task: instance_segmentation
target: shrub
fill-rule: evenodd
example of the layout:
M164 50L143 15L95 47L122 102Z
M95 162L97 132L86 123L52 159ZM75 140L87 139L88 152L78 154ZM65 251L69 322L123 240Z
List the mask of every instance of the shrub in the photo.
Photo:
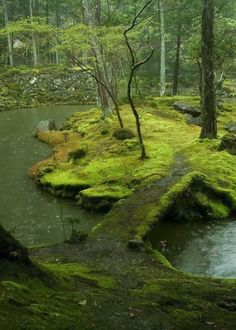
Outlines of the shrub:
M130 129L123 128L119 128L119 129L114 130L113 135L116 139L121 140L131 139L136 136L135 135Z

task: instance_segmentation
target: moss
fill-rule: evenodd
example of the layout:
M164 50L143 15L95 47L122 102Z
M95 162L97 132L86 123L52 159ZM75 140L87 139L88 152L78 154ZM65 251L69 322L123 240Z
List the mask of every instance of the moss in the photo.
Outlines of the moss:
M68 276L83 282L105 289L113 289L117 287L117 283L116 280L111 277L107 276L99 275L95 275L87 266L78 264L68 264L62 265L44 264L44 268L54 271L58 272L56 273L58 274L66 279Z
M166 106L171 107L174 103L178 101L187 102L194 106L199 105L200 99L198 96L184 96L180 95L182 96L171 96L154 98L154 102L155 101L157 105L162 106Z
M170 269L174 269L170 262L166 259L166 257L156 250L153 249L146 244L145 245L145 250L149 255L156 260L161 264L165 266L165 267Z
M87 145L79 145L78 148L74 149L70 152L69 152L68 156L69 160L77 160L82 158L86 156L87 152Z
M61 195L67 197L72 197L77 195L79 191L89 187L90 185L88 180L87 182L83 175L79 175L79 174L70 169L66 170L62 169L56 169L55 171L48 173L44 174L38 178L40 185L43 185L44 188L47 189L56 195Z
M223 202L219 200L215 200L211 198L206 194L201 192L197 192L194 196L194 198L196 202L200 207L208 209L207 210L208 215L215 219L224 219L230 216L230 208L225 205L221 203Z
M50 144L52 146L59 145L65 142L65 138L64 137L63 132L57 131L40 131L38 134L38 139L43 142Z
M87 209L100 210L109 209L118 201L123 198L127 197L131 194L130 190L124 187L118 186L114 186L108 185L110 186L99 186L95 188L91 188L84 190L81 191L78 197L79 201L79 205Z

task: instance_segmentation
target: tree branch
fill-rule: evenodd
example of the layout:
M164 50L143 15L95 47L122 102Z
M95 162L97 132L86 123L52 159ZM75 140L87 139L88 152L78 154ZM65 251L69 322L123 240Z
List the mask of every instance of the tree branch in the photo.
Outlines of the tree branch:
M94 78L97 83L102 85L105 89L110 97L115 107L115 109L119 123L120 127L123 128L124 128L123 122L121 117L120 114L119 107L115 98L113 95L113 94L104 82L99 79L98 78L95 74L92 73L90 68L86 66L85 66L74 56L71 53L67 52L67 55L74 63L75 64L79 66L83 72L89 75L93 78Z

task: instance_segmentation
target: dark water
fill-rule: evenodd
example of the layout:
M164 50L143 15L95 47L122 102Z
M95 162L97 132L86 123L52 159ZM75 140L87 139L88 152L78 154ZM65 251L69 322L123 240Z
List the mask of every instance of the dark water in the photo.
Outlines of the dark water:
M12 231L17 238L24 244L29 245L55 243L63 241L65 236L61 220L61 211L64 219L69 216L81 218L81 226L83 230L87 230L100 220L101 215L96 215L79 209L72 201L55 198L49 194L38 189L32 180L28 178L27 173L28 169L38 161L48 157L51 153L51 149L47 145L40 142L31 136L40 120L55 119L58 126L64 121L65 117L77 111L85 111L92 107L86 106L57 106L55 107L43 107L31 109L24 109L0 113L0 220L1 224L7 229ZM66 238L68 238L70 231L70 226L66 222Z
M196 222L189 224L184 224L168 221L161 222L153 231L150 236L150 238L152 245L165 255L170 262L178 269L195 274L200 275L232 278L236 278L236 219L228 219L228 220L213 222Z

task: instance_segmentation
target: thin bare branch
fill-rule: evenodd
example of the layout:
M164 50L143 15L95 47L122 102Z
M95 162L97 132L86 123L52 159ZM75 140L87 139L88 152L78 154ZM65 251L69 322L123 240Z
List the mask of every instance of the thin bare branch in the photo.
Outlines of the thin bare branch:
M123 122L120 114L119 107L115 98L113 95L113 94L104 82L95 75L88 66L84 65L74 56L71 53L67 52L67 56L73 61L73 63L79 66L83 72L88 74L89 75L93 78L94 78L97 83L102 85L105 89L110 97L114 105L118 120L121 128L124 128Z

